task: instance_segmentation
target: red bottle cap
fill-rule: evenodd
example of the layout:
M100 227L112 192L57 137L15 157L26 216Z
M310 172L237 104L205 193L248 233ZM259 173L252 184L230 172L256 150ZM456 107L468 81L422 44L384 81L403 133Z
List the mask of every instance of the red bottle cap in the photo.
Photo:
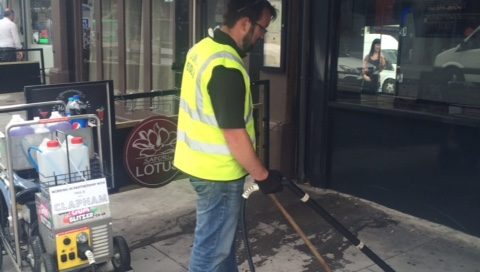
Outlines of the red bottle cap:
M47 147L50 148L60 147L60 143L56 140L51 140L47 142Z
M71 139L71 143L74 144L83 144L83 138L81 137L74 137Z

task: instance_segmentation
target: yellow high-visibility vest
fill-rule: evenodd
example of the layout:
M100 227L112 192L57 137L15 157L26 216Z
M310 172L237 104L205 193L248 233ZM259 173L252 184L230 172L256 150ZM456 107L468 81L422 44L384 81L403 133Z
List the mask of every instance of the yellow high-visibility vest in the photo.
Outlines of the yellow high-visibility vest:
M187 55L183 73L178 121L177 140L174 161L174 166L186 173L199 178L216 181L229 181L241 178L247 174L243 168L232 155L227 145L223 134L216 120L207 87L212 75L213 69L218 65L239 70L242 74L246 88L245 96L244 117L247 133L255 147L255 134L253 116L253 108L249 76L243 65L243 61L237 52L232 47L214 42L211 38L207 37L191 48ZM222 91L229 92L228 88Z

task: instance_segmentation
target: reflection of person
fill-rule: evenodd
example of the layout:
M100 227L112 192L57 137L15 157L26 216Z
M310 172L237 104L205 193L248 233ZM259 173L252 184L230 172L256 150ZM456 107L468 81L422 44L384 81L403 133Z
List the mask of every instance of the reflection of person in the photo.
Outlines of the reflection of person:
M54 37L54 33L52 30L52 26L53 22L51 18L51 14L49 11L46 16L47 16L47 18L45 24L45 28L42 32L41 30L41 34L48 44L53 44Z
M386 61L384 57L381 53L381 39L374 39L371 45L370 51L368 55L366 55L363 61L362 78L363 76L363 91L367 93L375 93L378 91L380 83L379 81L380 77L380 72L384 69L386 65Z
M472 26L471 25L467 26L464 30L464 38L466 38L472 34L475 30L476 29Z
M41 30L41 25L38 18L38 14L36 12L32 12L31 16L32 24L32 40L34 43L38 43L40 30Z
M22 52L11 51L17 49L21 49L22 47L18 33L17 27L14 22L15 14L13 10L9 9L5 9L4 14L4 18L0 20L0 62L10 62L15 61L22 58L23 56Z
M177 141L174 162L176 167L189 175L191 183L198 196L197 205L197 217L193 247L189 265L189 272L221 271L230 272L238 271L235 258L234 238L238 222L245 176L249 174L255 179L263 193L274 193L282 190L281 175L278 171L268 170L264 167L254 150L255 136L252 112L252 99L249 78L242 59L258 40L262 39L271 20L276 18L276 11L267 0L231 0L227 6L223 25L214 31L212 36L205 38L192 47L187 55L182 81L180 107L178 121Z

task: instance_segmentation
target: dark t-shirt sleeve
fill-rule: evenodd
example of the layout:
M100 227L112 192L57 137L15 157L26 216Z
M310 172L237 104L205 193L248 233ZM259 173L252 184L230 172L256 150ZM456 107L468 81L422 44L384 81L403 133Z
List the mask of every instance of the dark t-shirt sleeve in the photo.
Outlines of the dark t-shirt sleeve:
M228 129L231 128L245 128L244 114L245 94L245 85L243 77L239 70L227 68L223 66L216 66L212 72L212 76L208 85L208 91L210 96L216 119L220 128Z

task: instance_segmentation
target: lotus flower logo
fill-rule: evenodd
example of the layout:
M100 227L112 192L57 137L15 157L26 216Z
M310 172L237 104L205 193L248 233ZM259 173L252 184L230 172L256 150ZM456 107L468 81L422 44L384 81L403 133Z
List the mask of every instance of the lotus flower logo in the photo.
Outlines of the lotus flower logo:
M132 180L146 187L156 188L167 184L176 177L179 172L173 165L177 133L176 119L158 115L154 115L140 122L130 133L125 142L124 151L124 163L128 174Z
M174 150L176 142L176 131L169 131L162 127L161 128L157 122L152 129L144 130L138 132L139 138L133 142L132 147L138 149L140 157L150 157L169 154L174 153Z

